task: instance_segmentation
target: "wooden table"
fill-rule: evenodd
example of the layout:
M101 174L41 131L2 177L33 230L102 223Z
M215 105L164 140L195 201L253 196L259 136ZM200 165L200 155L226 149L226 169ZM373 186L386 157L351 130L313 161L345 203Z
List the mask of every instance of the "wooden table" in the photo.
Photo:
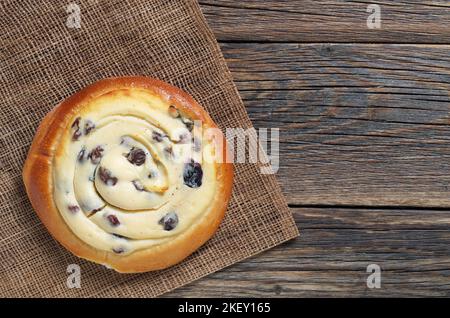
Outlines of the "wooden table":
M234 297L239 296L280 297L327 296L450 296L450 45L450 1L265 1L201 0L202 9L220 44L241 95L255 127L279 127L281 140L279 180L301 232L301 237L172 292L166 297L187 296ZM381 29L368 29L367 24L367 7L369 3L379 3L381 10ZM381 288L367 288L368 264L378 264L381 268Z

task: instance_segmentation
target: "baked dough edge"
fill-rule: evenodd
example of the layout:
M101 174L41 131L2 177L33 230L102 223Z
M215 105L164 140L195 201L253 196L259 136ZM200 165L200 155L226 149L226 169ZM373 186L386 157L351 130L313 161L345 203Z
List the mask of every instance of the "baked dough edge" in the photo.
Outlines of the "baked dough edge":
M45 116L37 130L23 168L23 179L28 196L35 211L52 236L67 249L77 256L112 268L121 273L131 273L144 272L165 269L182 261L203 245L208 240L212 237L217 230L225 214L232 190L234 169L232 163L216 163L216 172L217 190L209 208L200 219L171 241L146 249L136 251L129 255L118 255L112 252L98 250L79 239L70 229L60 214L53 200L53 180L52 161L59 143L59 138L77 113L79 108L88 100L118 89L137 88L147 89L163 96L170 96L169 101L175 104L177 108L193 119L202 120L204 128L218 128L210 116L191 96L179 89L165 82L152 78L140 76L106 78L84 88L66 99ZM225 137L221 134L224 156L229 151Z

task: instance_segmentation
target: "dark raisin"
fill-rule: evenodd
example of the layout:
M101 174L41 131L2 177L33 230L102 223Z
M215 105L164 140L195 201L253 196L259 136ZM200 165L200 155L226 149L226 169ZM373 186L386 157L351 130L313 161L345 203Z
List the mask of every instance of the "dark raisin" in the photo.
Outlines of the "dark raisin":
M70 212L75 214L76 213L80 210L79 206L75 205L69 205L68 208Z
M188 143L188 142L191 138L191 134L189 133L184 133L180 134L179 138L178 143L183 144Z
M115 247L117 248L113 248L112 251L117 254L120 254L124 252L126 250L122 247Z
M87 120L85 124L85 129L84 127L85 135L88 135L94 128L95 130L95 125L91 120Z
M111 214L112 215L108 215L107 218L108 220L112 226L116 226L120 225L120 223L117 217L116 216Z
M77 117L73 123L72 122L71 128L77 128L78 130L80 122L81 121L81 117Z
M156 142L160 142L162 141L165 136L166 138L166 136L156 131L153 131L152 134L152 139L156 141Z
M77 158L80 163L83 162L86 150L84 147L83 147L78 154Z
M120 144L123 145L121 144L125 145L129 145L131 143L132 139L131 137L127 136L122 136L120 140Z
M201 186L202 182L203 172L200 164L196 162L192 161L190 163L186 163L184 167L183 180L184 178L184 184L192 188L197 188Z
M186 127L189 131L192 131L194 126L194 122L189 119L185 118L182 118L182 121Z
M111 171L108 170L108 169L101 167L99 167L99 176L102 181L107 185L111 186L115 186L118 181L119 180L115 177L113 177Z
M168 110L170 116L174 118L178 118L180 116L179 112L175 106L171 105Z
M72 122L71 128L75 128L75 131L73 132L72 139L73 141L77 141L82 134L82 133L79 126L80 125L81 117L77 117L73 123Z
M104 149L100 146L98 146L92 150L89 154L88 157L94 165L99 163L101 158L102 158Z
M134 147L133 147L127 155L127 160L131 163L135 165L140 166L145 163L146 158L146 154L145 153L142 149Z
M96 208L90 211L91 214L94 214L102 210L104 208L102 207L98 208Z
M79 128L75 130L72 136L72 140L75 141L76 141L80 138L82 134Z
M142 183L140 182L142 181L137 180L133 180L132 182L134 186L136 189L136 190L140 191L144 191L145 189Z
M168 212L164 217L160 219L158 223L161 225L163 225L163 229L166 231L170 231L174 229L177 226L178 222L178 218L177 214L173 212Z
M164 151L168 157L172 157L173 155L173 148L170 146L167 147L166 148L165 146Z

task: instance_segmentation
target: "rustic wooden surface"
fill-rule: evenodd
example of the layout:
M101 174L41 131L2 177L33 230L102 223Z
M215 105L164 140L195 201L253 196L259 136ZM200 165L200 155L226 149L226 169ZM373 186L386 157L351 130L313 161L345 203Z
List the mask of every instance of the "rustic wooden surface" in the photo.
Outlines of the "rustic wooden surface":
M364 0L351 1L333 0L241 0L199 0L205 15L217 38L221 41L262 42L334 42L353 43L357 42L398 43L450 43L449 15L450 2L446 0L435 1L423 0L386 0L382 1ZM368 15L367 8L368 4L380 4L382 14L382 28L368 30L366 23Z
M278 177L301 232L301 237L165 295L169 297L183 296L237 297L241 296L284 297L323 296L327 297L360 296L450 296L450 28L450 1L265 1L201 0L202 9L218 40L255 127L280 127L280 167ZM369 31L366 26L368 2L381 5L382 29ZM382 270L381 289L369 289L366 285L368 264L379 264Z

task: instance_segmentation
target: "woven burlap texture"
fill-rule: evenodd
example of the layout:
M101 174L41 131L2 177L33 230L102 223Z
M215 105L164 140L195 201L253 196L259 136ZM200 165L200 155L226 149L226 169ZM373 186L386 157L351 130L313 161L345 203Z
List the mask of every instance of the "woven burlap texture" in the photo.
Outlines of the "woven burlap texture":
M3 0L0 4L0 68L1 72L0 99L0 141L1 145L0 216L0 296L7 297L33 296L38 297L149 297L159 295L223 268L297 236L298 231L274 176L260 174L257 164L236 164L233 196L225 219L216 235L199 250L182 263L166 270L141 274L121 274L75 257L52 238L33 211L24 189L20 173L35 131L45 114L62 100L85 86L105 77L131 75L145 75L162 79L187 91L206 108L221 128L232 127L250 128L251 124L216 41L195 1L105 0L76 1L81 10L81 28L67 28L67 1ZM67 284L67 267L70 263L81 266L81 289L68 289Z

